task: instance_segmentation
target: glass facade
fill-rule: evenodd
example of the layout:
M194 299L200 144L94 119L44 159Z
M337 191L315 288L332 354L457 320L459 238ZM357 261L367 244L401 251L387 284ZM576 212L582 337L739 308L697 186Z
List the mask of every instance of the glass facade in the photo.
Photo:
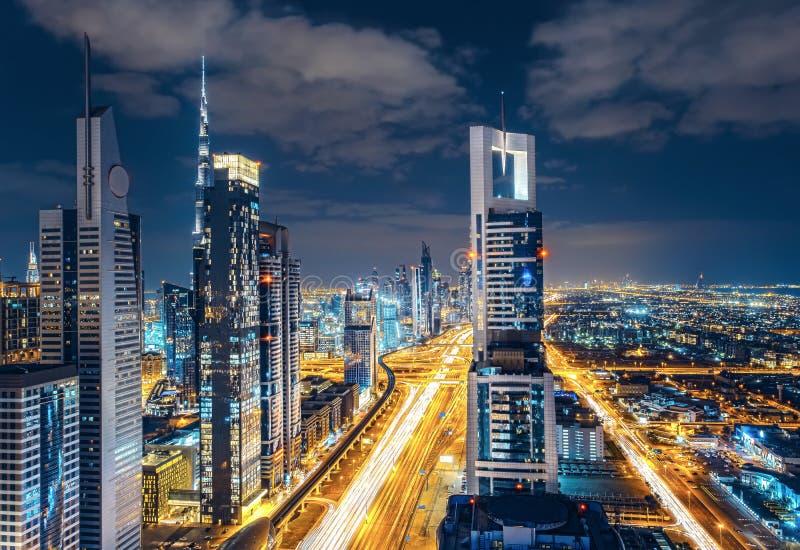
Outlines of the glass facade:
M166 358L166 375L179 388L180 398L180 409L194 408L196 403L197 369L195 350L194 302L193 292L189 289L168 283L163 283L160 293L161 315L161 321L163 328L163 347Z
M344 378L346 383L359 384L361 393L369 391L376 381L377 352L377 332L373 291L369 290L364 295L348 290L344 304L345 317L344 338Z
M258 164L240 155L215 155L214 160L214 185L204 190L203 254L196 256L195 272L199 283L196 289L199 309L200 408L201 424L200 430L201 522L242 523L244 511L260 489L261 410L260 406L259 351L260 316L258 290L258 219L259 215Z

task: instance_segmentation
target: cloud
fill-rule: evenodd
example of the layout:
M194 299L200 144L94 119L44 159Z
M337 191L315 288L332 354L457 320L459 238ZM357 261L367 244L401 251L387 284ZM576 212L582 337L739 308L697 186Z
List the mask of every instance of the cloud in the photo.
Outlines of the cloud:
M398 263L417 263L420 256L420 240L424 240L431 245L434 264L444 272L450 273L449 257L453 251L468 245L468 215L438 213L435 207L424 202L387 202L359 203L357 207L346 201L295 190L274 189L261 201L265 219L272 219L277 211L279 223L285 223L290 229L293 249L298 256L303 259L303 273L321 275L327 277L337 274L351 277L365 271L373 265L377 265L386 273Z
M141 73L123 72L112 74L102 74L94 76L92 80L94 86L102 90L117 94L125 111L129 114L143 118L157 118L175 114L179 110L180 104L177 98L157 92L160 86L158 80L151 76Z
M116 93L129 110L144 116L165 116L177 108L172 96L178 93L192 102L197 102L199 57L206 54L212 132L266 135L283 148L303 155L306 169L326 169L343 162L366 170L383 170L397 166L402 157L453 148L455 136L444 130L471 108L453 70L444 69L448 64L439 33L426 27L396 34L334 22L318 24L303 16L268 16L257 7L239 8L231 1L207 2L144 0L138 2L87 0L22 0L34 21L60 38L78 40L85 30L91 37L94 51L122 73L100 78L103 87Z
M800 65L795 61L800 53L800 5L790 1L720 3L689 0L632 2L588 1L575 4L560 18L534 27L530 44L536 48L540 58L528 70L528 98L533 107L525 110L545 116L554 132L564 138L610 138L624 136L644 139L651 147L663 143L666 132L705 134L729 128L748 134L800 124Z

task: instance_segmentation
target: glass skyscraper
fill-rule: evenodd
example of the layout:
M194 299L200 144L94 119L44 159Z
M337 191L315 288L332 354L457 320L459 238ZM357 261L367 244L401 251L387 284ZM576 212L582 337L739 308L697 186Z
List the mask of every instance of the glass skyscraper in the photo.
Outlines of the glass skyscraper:
M259 270L260 330L261 438L261 469L262 487L271 492L276 487L289 482L299 465L301 446L300 381L300 260L291 257L289 243L289 232L286 227L262 221L259 224Z
M558 492L553 375L545 365L541 333L543 319L542 216L535 206L535 153L533 136L511 133L486 127L471 127L470 132L472 278L473 362L468 376L467 491L476 494L494 494L512 492Z
M3 422L0 426L0 437L3 441L3 459L0 463L0 474L3 480L21 480L21 483L9 483L0 494L0 507L3 511L3 530L0 545L9 548L31 548L77 550L79 546L79 448L77 444L79 431L78 388L77 370L74 364L69 366L52 366L32 365L0 367L0 409L3 418L18 418L20 422Z
M214 155L214 185L204 189L202 255L196 255L195 274L198 282L197 295L200 373L200 430L201 522L241 523L257 500L261 484L260 471L261 412L260 408L259 353L258 238L259 234L259 164L239 154Z
M194 408L196 404L198 371L195 353L194 299L192 290L180 286L164 282L159 293L161 309L161 321L163 328L163 347L166 358L167 376L175 384L179 391L179 408L183 410Z
M362 404L364 400L369 398L369 393L376 383L377 373L377 337L375 307L375 301L372 290L368 290L365 294L360 294L348 289L344 303L344 378L346 383L353 384L359 384Z
M113 113L110 107L91 107L89 84L89 50L86 40L86 89L84 114L77 119L77 210L46 210L40 212L40 245L43 281L42 286L42 363L53 365L77 362L79 379L80 431L80 547L91 550L104 548L135 549L140 548L142 427L141 406L141 310L142 294L139 267L140 224L138 216L128 213L127 200L130 179L121 164Z

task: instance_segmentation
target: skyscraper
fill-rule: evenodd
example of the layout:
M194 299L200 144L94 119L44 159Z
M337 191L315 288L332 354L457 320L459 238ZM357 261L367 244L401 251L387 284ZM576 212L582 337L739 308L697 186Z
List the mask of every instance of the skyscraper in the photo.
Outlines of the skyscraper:
M86 38L86 84L84 114L77 119L77 210L48 210L40 212L40 237L43 269L48 280L42 289L43 325L43 363L56 364L77 361L80 389L80 547L89 549L112 548L140 548L141 508L141 324L141 279L137 273L138 219L133 220L127 209L129 178L121 164L112 109L108 107L92 108L90 101L89 43Z
M344 378L346 383L360 385L360 395L359 406L366 402L377 380L377 337L375 307L375 300L371 289L364 294L360 294L348 289L345 297L344 308L345 312L344 331Z
M474 359L468 377L467 477L468 491L477 494L493 494L516 491L527 492L558 490L553 376L544 363L544 350L541 340L543 305L541 252L542 246L542 217L535 207L535 160L534 137L486 127L471 127L470 132L471 215L471 240L474 253L472 276Z
M194 299L193 292L189 289L164 282L159 293L161 309L161 321L163 328L163 347L166 357L167 377L175 383L179 391L179 409L195 408L196 404L196 391L198 375L198 367L195 354Z
M208 112L205 77L204 55L201 59L201 88L200 111L200 122L198 138L198 153L197 178L195 184L195 221L193 233L193 241L195 246L199 246L203 232L203 190L212 185L212 170L210 148Z
M21 283L14 280L9 281L0 281L0 365L27 363L35 362L40 359L40 287L38 283Z
M411 311L413 335L416 340L428 334L428 328L427 324L428 320L425 295L423 290L424 286L424 270L419 266L411 265Z
M259 224L259 284L260 316L261 406L262 410L261 427L261 471L262 487L270 491L284 483L289 483L299 465L301 446L300 381L300 260L291 257L288 228L261 220Z
M201 522L241 523L258 499L260 487L260 423L258 262L259 164L239 154L223 154L214 156L214 184L204 189L202 254L194 268L198 284L196 288L199 325L200 400Z
M26 274L26 283L40 283L40 276L34 242L29 242L29 261Z
M75 364L67 366L17 365L0 367L0 409L2 417L19 420L0 424L0 437L3 441L3 459L0 463L0 474L4 482L4 489L0 494L0 508L3 512L3 533L0 544L7 548L55 549L74 550L79 549L79 449L76 443L79 431L78 382ZM6 485L5 480L19 480Z

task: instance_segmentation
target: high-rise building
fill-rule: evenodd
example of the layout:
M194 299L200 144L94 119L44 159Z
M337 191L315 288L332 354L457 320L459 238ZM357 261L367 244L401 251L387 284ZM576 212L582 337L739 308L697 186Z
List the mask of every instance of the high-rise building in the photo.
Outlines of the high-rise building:
M51 365L77 361L80 390L80 546L89 550L105 548L136 549L140 548L142 423L141 414L141 278L137 271L140 224L138 218L128 213L126 198L129 190L129 177L121 164L113 113L110 107L92 107L90 100L89 46L86 38L86 82L84 114L77 119L77 210L49 210L40 212L40 246L43 270L48 283L42 286L42 320L43 362Z
M375 300L371 290L364 294L359 294L349 289L345 297L344 308L344 378L346 383L360 385L360 404L365 403L377 381L377 337L375 307Z
M468 492L479 494L518 492L558 492L556 433L553 375L545 365L541 333L543 313L542 238L542 218L535 205L535 153L533 136L480 126L470 128L471 237L474 254L472 274L474 360L468 376L467 475Z
M299 464L301 449L300 370L300 261L291 256L289 244L289 233L286 227L261 220L259 224L259 271L260 329L261 433L261 472L262 486L270 492L283 483L289 483Z
M0 281L0 365L37 362L40 358L40 283L23 283L12 280L10 281Z
M26 283L40 283L40 275L37 258L35 250L35 246L34 242L29 242L29 261L26 274Z
M7 365L0 368L0 409L3 418L18 419L0 424L0 438L3 442L3 459L0 463L0 474L4 481L0 499L0 508L3 512L3 525L0 546L12 549L62 549L77 550L79 546L79 423L77 370L75 366Z
M205 75L204 55L201 59L201 87L200 110L200 121L198 139L198 153L197 176L195 184L195 220L193 232L194 247L200 246L204 229L204 189L211 186L213 177L210 148L209 127Z
M198 368L195 353L194 298L192 290L176 285L164 282L159 293L159 300L161 307L161 321L163 328L163 347L166 358L166 374L179 390L179 406L181 410L192 409L196 407Z
M462 320L472 320L472 300L471 267L469 264L464 264L459 267L458 294L458 302Z
M428 334L428 329L427 324L428 320L425 296L427 295L423 292L424 282L424 271L421 267L412 265L411 268L411 312L413 335L416 340Z
M60 209L39 211L40 213L41 289L40 313L42 362L49 365L64 364L76 364L78 359L78 269L77 210Z
M221 154L214 157L214 184L204 189L202 253L194 267L199 325L200 393L201 521L209 523L241 523L258 499L260 487L260 427L258 249L259 189L259 164L239 154Z
M165 355L159 352L150 352L142 355L142 409L146 410L147 402L157 384L165 379L166 375L166 359Z

